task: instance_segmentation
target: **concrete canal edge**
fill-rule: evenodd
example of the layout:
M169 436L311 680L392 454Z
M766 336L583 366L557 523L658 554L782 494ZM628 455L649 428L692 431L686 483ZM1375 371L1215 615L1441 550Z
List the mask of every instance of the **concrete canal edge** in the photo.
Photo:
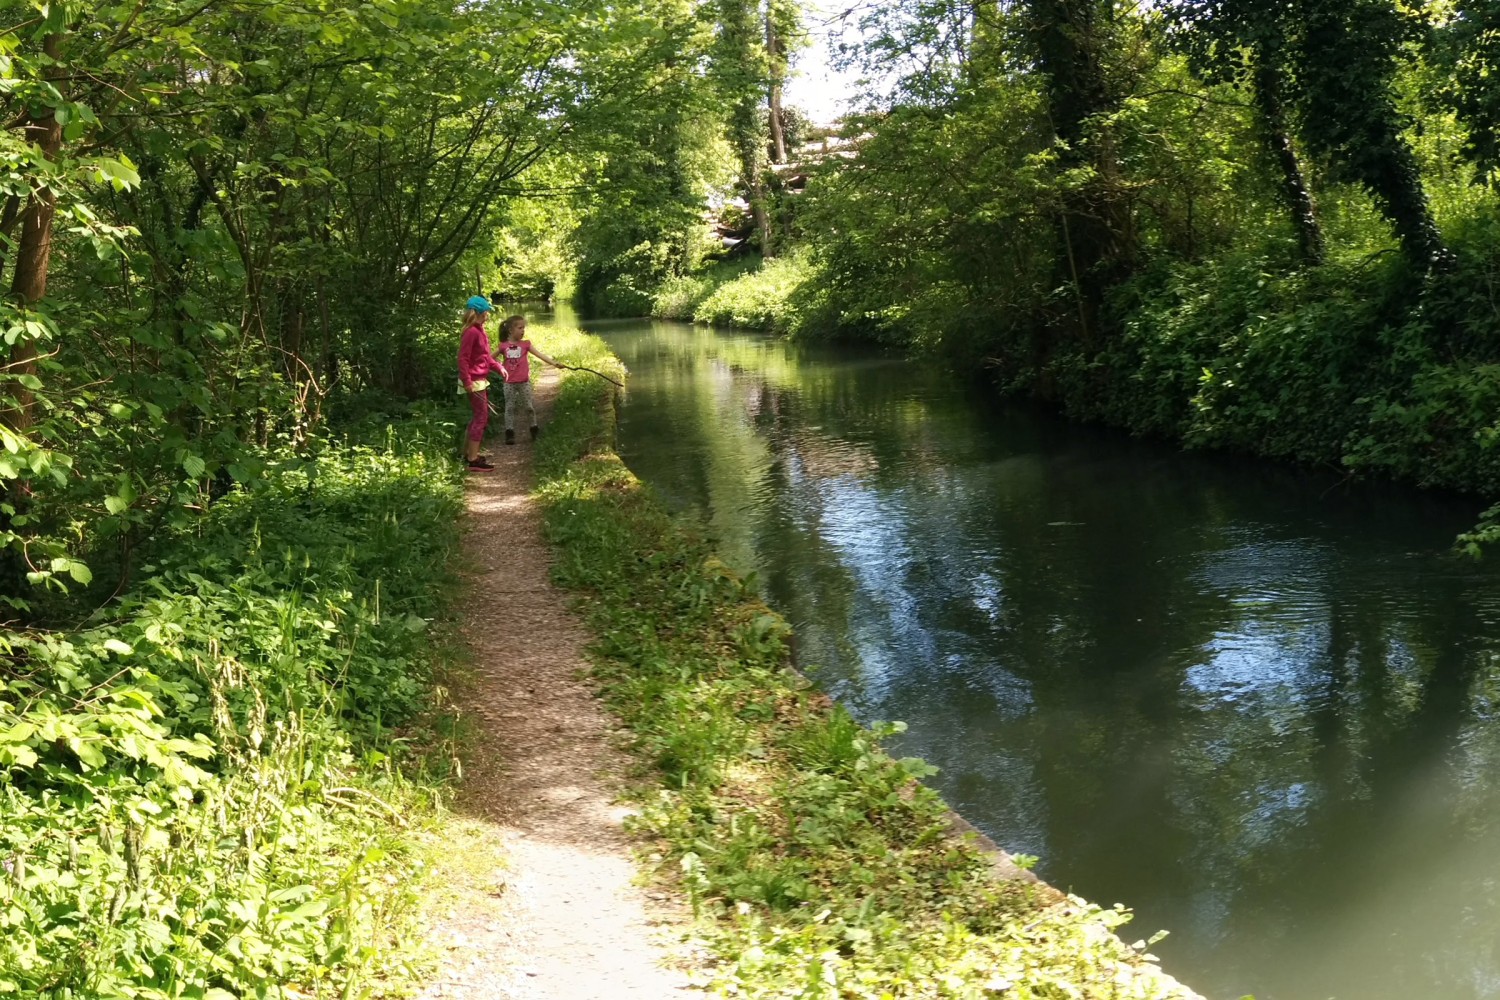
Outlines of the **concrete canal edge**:
M1043 880L1030 870L1017 864L1013 856L958 813L949 808L950 828L956 838L965 839L989 861L992 875L999 880L1030 882L1039 889L1046 906L1065 909L1087 907L1086 901L1065 893ZM1169 997L1175 1000L1206 1000L1202 996L1178 981L1159 966L1148 961L1137 964L1121 964L1119 974L1126 982L1126 997ZM1144 946L1131 945L1120 939L1121 945L1144 954Z

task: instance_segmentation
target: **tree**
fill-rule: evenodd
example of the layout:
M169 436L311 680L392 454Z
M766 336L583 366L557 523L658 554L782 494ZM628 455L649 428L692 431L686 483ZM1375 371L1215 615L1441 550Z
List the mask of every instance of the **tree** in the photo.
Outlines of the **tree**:
M766 155L766 139L762 124L762 107L773 81L764 44L765 30L758 0L715 0L714 9L717 25L717 38L712 61L714 78L728 107L728 132L739 161L741 178L760 238L761 250L765 257L775 256L776 245L771 225L764 174Z
M1110 65L1118 39L1120 14L1110 0L1025 0L1022 26L1038 73L1044 78L1049 116L1058 141L1061 167L1076 178L1061 190L1057 214L1061 285L1072 288L1076 304L1077 334L1087 342L1102 334L1100 313L1106 293L1129 274L1137 253L1136 237L1129 209L1120 191L1120 169L1107 119L1120 109L1126 94Z
M1452 260L1431 211L1417 161L1403 134L1409 122L1396 106L1394 87L1401 45L1414 37L1417 24L1390 0L1299 0L1301 30L1295 44L1293 70L1305 141L1313 151L1329 156L1340 173L1363 186L1392 225L1408 257L1422 268L1446 269Z
M1437 62L1451 77L1443 96L1468 128L1466 153L1492 183L1500 164L1500 0L1464 0L1456 5L1452 18L1436 35Z
M790 46L800 28L799 8L789 0L766 0L765 14L766 36L765 42L769 79L767 103L770 141L769 154L772 163L781 164L787 162L788 144L786 140L783 101L783 92L790 66Z
M1323 261L1325 241L1314 197L1292 137L1287 107L1289 39L1294 32L1294 8L1255 0L1187 0L1168 9L1168 17L1181 29L1175 39L1187 53L1194 69L1210 83L1229 83L1252 96L1266 148L1280 173L1280 190L1304 260L1315 264Z

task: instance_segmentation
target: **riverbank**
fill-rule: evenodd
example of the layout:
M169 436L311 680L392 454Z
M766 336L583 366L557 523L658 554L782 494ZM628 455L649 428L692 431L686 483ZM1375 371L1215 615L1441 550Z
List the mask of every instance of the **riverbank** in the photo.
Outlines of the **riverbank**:
M1071 899L1059 904L1030 881L995 879L991 859L972 841L954 834L943 800L919 781L931 771L920 759L892 759L879 744L895 727L867 731L790 669L788 626L715 558L708 544L683 532L611 451L611 386L582 374L564 382L551 425L537 450L538 489L548 538L558 550L554 579L587 599L580 605L599 640L592 651L600 693L631 730L634 747L657 777L640 791L638 831L653 842L653 875L689 898L707 945L718 959L715 987L731 995L754 997L862 996L927 997L1045 996L1061 990L1092 997L1192 997L1111 933L1128 918ZM618 364L599 341L580 336L548 339L548 347L598 369Z
M1118 290L1111 301L1118 331L1095 348L1059 347L978 308L946 309L927 292L905 301L869 288L852 288L807 251L763 263L753 259L713 265L698 274L666 281L652 299L653 316L759 329L805 339L839 337L887 343L967 369L986 368L999 393L1041 399L1074 419L1113 426L1198 449L1241 453L1488 497L1500 496L1500 367L1483 341L1463 334L1465 312L1486 280L1482 267L1443 277L1429 287L1402 273L1401 261L1331 261L1314 270L1271 270L1254 257L1207 264L1166 263ZM1500 533L1493 529L1474 540L1493 541Z

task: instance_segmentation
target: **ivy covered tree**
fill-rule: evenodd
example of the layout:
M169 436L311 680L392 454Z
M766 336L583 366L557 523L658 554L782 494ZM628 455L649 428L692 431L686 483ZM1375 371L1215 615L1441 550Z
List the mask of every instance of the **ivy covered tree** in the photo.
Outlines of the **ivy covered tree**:
M1396 105L1395 82L1404 43L1415 40L1421 23L1390 0L1299 0L1300 33L1292 50L1293 66L1305 140L1312 151L1328 156L1339 174L1363 186L1392 225L1409 258L1423 268L1445 268L1453 257L1445 244L1431 210L1416 157L1403 133L1410 123Z
M1287 106L1293 81L1290 65L1292 41L1297 35L1295 6L1251 0L1186 0L1167 9L1167 16L1178 30L1173 39L1188 55L1195 70L1210 84L1229 84L1252 97L1266 149L1278 170L1281 193L1304 260L1316 264L1324 259L1325 239L1317 210L1315 198L1292 136L1292 110Z
M773 85L770 60L764 43L767 23L758 0L714 0L717 35L712 57L713 77L726 107L729 139L738 159L741 180L756 226L763 256L774 256L776 248L764 175L766 164L765 100Z

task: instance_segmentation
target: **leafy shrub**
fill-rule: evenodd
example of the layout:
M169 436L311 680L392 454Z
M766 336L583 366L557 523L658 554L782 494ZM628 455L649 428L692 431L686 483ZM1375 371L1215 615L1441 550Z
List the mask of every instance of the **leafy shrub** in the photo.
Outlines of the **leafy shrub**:
M657 289L652 298L651 315L661 319L694 320L702 303L716 293L722 287L762 267L761 257L754 256L716 262L695 273L669 278Z
M255 486L234 491L162 545L132 588L74 629L0 632L0 943L0 992L25 995L159 998L261 996L280 988L352 990L391 961L386 934L402 914L415 862L393 820L425 795L393 766L392 727L409 720L428 700L431 652L426 622L438 612L462 496L453 462L432 459L394 429L383 446L323 443L313 455L280 457ZM414 438L447 439L428 419Z
M652 295L651 314L660 318L692 320L703 323L789 333L801 331L814 298L813 287L818 272L811 253L799 252L768 260L755 257L713 264L700 272L664 281Z

